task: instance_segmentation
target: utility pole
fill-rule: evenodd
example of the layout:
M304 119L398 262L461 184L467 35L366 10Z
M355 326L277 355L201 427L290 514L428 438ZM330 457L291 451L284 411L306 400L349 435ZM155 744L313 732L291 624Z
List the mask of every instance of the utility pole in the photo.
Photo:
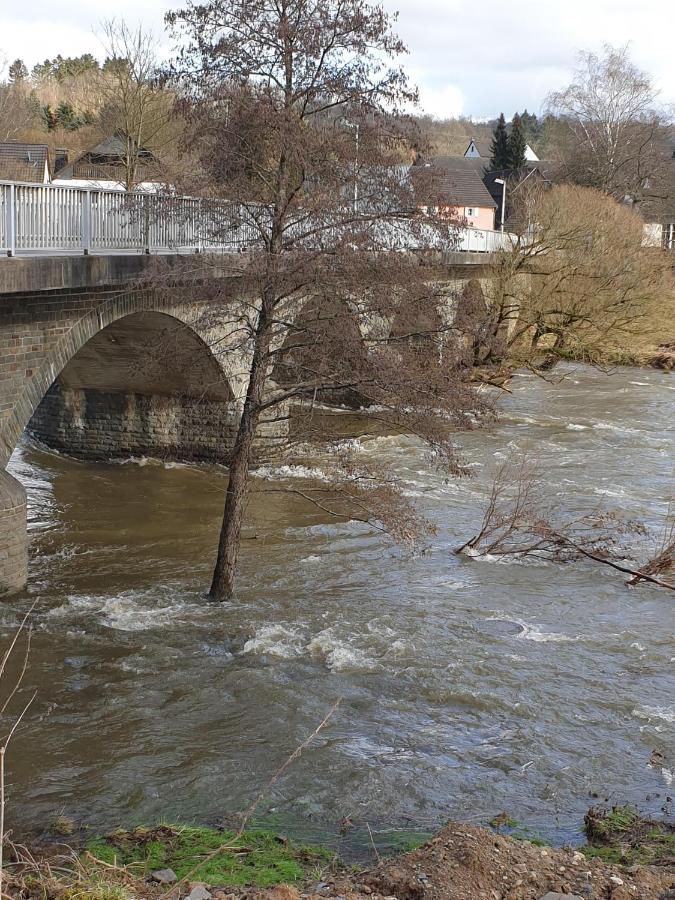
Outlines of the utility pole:
M501 217L500 228L501 232L505 231L504 230L505 211L506 189L506 179L496 178L494 183L502 185L502 193L501 214L500 219Z

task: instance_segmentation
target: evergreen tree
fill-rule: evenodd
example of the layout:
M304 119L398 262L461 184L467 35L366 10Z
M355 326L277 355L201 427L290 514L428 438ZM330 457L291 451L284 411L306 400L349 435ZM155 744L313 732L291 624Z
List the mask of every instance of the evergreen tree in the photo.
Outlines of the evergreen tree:
M53 73L53 64L51 60L47 59L44 62L35 64L32 70L33 77L38 79L50 77Z
M508 137L505 118L503 113L500 113L497 125L493 133L493 137L491 147L491 167L495 170L503 170L509 168L509 158Z
M41 107L40 113L43 124L48 131L54 131L58 125L56 114L49 104L46 104Z
M536 114L529 113L526 108L520 116L522 129L526 139L526 141L532 145L540 136L541 125Z
M508 163L507 168L511 170L520 170L525 164L526 160L525 156L526 140L523 130L520 116L516 113L513 118L509 135L508 134L507 149Z
M68 130L75 130L80 126L80 122L73 106L66 101L62 101L57 107L55 115L58 126Z
M23 82L28 76L28 70L23 61L18 57L9 67L8 73L9 79L12 83Z

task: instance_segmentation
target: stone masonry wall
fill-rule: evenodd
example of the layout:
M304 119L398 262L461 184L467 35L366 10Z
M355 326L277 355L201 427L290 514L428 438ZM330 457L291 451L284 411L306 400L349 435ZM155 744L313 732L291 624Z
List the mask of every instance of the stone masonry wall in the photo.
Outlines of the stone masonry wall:
M22 485L6 472L0 469L0 595L19 590L25 585L27 574L27 546L28 542L26 528L26 494Z
M133 456L150 456L172 460L228 462L238 422L238 414L234 403L173 396L146 395L134 393L106 392L90 389L64 389L57 380L48 392L31 419L28 428L29 433L49 446L78 458L100 460Z

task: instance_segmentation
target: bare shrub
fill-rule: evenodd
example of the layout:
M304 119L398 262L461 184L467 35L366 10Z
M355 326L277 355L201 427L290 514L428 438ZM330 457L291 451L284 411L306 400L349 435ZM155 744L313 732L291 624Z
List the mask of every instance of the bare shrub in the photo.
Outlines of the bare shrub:
M600 366L628 351L634 351L641 340L652 340L672 322L675 309L675 291L669 259L660 250L643 246L643 221L637 213L595 189L566 184L549 189L534 184L517 195L514 225L521 239L509 250L500 254L491 288L490 313L493 335L503 338L505 359L512 365L524 365L538 370L549 368L559 360L572 358Z

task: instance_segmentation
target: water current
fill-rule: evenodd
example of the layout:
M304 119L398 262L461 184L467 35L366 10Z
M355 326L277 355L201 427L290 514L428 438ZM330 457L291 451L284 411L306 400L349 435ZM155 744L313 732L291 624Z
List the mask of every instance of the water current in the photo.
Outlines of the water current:
M378 829L430 829L451 817L481 823L502 811L557 841L577 836L584 811L596 799L634 803L653 813L668 805L675 748L673 605L670 593L646 586L628 589L620 575L590 562L561 565L467 559L451 552L476 530L496 466L511 449L529 446L544 466L551 493L569 511L603 508L643 519L657 529L673 490L675 383L666 373L628 369L609 375L576 366L562 382L547 383L526 374L515 377L496 428L458 436L471 477L445 481L413 438L363 437L355 444L357 457L387 459L437 530L426 553L411 556L360 524L330 521L296 497L256 492L250 504L237 601L217 606L204 599L213 560L226 474L223 469L137 460L122 464L83 463L22 442L9 467L28 490L31 561L30 590L0 606L3 637L35 600L33 645L25 686L39 693L11 748L10 826L21 833L65 815L98 828L155 820L219 821L244 810L291 751L312 731L338 696L344 700L326 729L267 795L258 816L292 833L335 835L343 818ZM258 486L300 482L317 474L299 467L261 470ZM664 764L650 765L652 750L664 754Z

